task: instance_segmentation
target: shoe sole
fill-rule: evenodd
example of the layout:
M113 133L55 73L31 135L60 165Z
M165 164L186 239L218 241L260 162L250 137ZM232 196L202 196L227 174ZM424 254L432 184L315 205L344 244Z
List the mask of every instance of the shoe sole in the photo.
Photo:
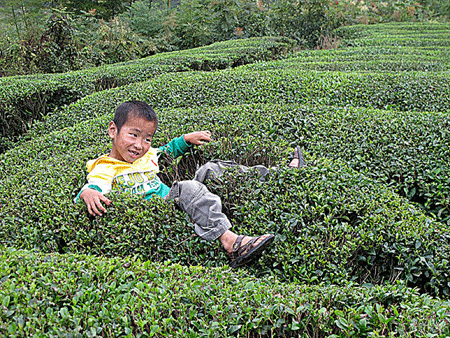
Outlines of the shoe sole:
M237 258L232 262L231 261L230 266L233 268L237 268L252 262L260 257L265 248L272 243L275 237L274 235L270 235L270 236L266 238L253 248L246 254Z

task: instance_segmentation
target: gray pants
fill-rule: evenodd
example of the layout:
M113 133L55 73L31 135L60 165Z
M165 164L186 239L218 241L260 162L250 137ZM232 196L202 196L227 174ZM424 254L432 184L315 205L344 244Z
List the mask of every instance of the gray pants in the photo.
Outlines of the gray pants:
M237 167L237 170L244 173L254 168L257 170L262 180L269 173L269 169L261 165L255 166L251 168L239 165L232 161L211 161L200 167L195 174L194 180L190 180L178 182L174 182L169 193L169 198L174 199L176 204L184 211L189 214L194 223L194 228L197 235L206 240L211 241L218 238L229 229L232 227L226 215L222 213L222 205L220 197L210 192L204 184L209 180L223 175L225 168L233 168Z

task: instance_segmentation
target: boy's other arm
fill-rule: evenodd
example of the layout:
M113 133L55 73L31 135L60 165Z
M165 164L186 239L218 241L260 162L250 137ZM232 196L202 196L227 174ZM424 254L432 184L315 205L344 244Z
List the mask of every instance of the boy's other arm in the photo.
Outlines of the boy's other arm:
M192 145L202 145L206 142L211 141L211 133L208 131L202 131L198 132L195 132L183 135L174 139L165 145L159 148L163 153L169 154L175 158L176 158L184 154L189 150Z
M103 206L102 202L109 206L111 203L111 201L98 191L90 188L86 188L86 189L82 191L79 197L86 203L88 210L89 214L93 216L102 216L102 214L106 212L106 208Z
M184 138L187 143L198 145L202 145L207 142L211 142L212 141L211 136L211 132L207 130L206 131L202 131L190 133L184 135Z

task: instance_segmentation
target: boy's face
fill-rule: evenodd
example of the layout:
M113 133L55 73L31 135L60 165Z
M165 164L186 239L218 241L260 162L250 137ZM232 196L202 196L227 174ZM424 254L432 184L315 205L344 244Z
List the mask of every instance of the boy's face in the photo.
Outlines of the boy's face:
M113 145L109 156L124 162L132 163L146 154L150 147L152 138L156 130L156 126L154 121L148 121L147 119L130 115L125 123L122 127L119 132L115 123L110 121L109 128L109 134L113 141Z

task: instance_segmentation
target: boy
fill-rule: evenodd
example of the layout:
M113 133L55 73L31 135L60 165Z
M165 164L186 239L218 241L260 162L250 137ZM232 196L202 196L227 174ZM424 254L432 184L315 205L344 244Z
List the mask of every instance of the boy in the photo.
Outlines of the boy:
M209 163L198 170L194 180L175 182L171 188L161 182L157 175L159 171L158 160L158 153L164 152L169 153L175 158L184 154L193 145L201 145L211 141L211 133L207 131L202 131L186 134L174 139L167 144L157 149L151 147L151 142L158 125L156 114L150 106L143 102L137 101L129 101L118 106L115 112L114 120L110 122L108 132L112 140L112 147L110 153L102 156L95 160L88 161L87 166L89 173L87 177L88 183L82 188L75 201L81 199L86 203L89 213L94 216L101 216L106 210L103 204L108 206L112 203L105 195L112 189L141 194L145 199L149 199L156 195L166 199L174 199L176 204L184 211L190 215L195 224L195 232L204 239L211 241L218 238L231 260L230 266L234 268L247 264L257 258L267 246L271 244L274 239L272 233L256 237L239 236L230 230L231 224L221 210L221 202L219 197L209 192L203 183L212 175L217 176L221 174L223 166L228 166L227 162ZM267 168L259 166L260 173L264 175L268 173Z

